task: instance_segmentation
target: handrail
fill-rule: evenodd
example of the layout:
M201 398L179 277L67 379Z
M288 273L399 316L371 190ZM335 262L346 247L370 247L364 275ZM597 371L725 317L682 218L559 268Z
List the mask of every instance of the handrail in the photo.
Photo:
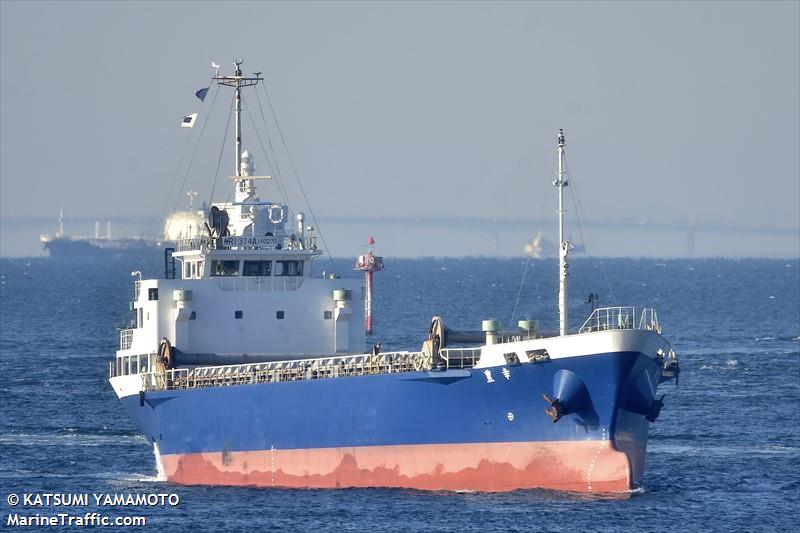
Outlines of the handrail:
M281 292L282 291L295 291L300 289L305 281L305 277L301 276L268 276L258 277L242 276L216 277L211 278L215 280L220 290L227 291Z
M144 373L142 377L144 390L166 390L292 381L418 371L431 370L431 359L422 352L412 352L402 351L373 354L364 354L271 362L198 367L192 369L181 368Z
M222 243L224 238L213 238L206 236L178 239L176 243L177 252L192 251L231 250L265 250L269 251L290 250L304 249L309 250L316 250L316 236L306 236L301 244L300 241L287 236L279 239L274 239L269 247L261 247L257 245L245 244L230 246L226 246ZM246 236L239 236L243 238L249 238Z
M640 314L639 329L642 330L651 330L661 334L661 329L655 309L651 308L643 308Z
M635 307L602 307L594 310L581 327L578 333L585 333L598 331L617 330L632 330L636 329L641 330L654 331L660 335L661 329L655 309L651 308L642 308L639 312L637 322L637 312Z
M481 348L443 348L438 351L445 361L447 369L452 368L473 368L481 356Z

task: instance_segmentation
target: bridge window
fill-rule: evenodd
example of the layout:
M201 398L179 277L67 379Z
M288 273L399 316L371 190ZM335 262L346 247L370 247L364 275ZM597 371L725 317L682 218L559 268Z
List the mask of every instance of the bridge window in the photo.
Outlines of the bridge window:
M275 276L303 276L303 261L299 260L286 260L284 261L276 261L276 269Z
M255 261L245 260L243 264L243 269L242 276L270 276L272 263L271 261Z
M152 301L154 300L158 300L158 288L149 288L148 291L148 300Z
M211 260L211 276L239 276L239 260Z
M284 311L277 311L276 314L276 318L280 320L284 319L285 315Z
M325 310L323 315L325 320L332 319L332 312L328 310Z
M184 261L183 266L183 278L186 279L190 278L191 275L190 266L189 262Z
M235 313L235 319L242 319L243 317L243 311L239 310L236 310Z

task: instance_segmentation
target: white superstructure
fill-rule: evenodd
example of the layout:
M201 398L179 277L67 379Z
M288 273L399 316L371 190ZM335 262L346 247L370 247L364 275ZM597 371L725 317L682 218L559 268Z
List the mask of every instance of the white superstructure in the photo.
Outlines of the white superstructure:
M253 156L241 148L240 88L257 84L262 78L242 75L240 62L236 62L236 73L232 76L214 76L219 84L233 87L236 92L236 172L230 179L234 188L231 202L211 203L207 220L200 228L197 220L189 220L192 228L175 241L175 250L166 260L165 279L136 280L132 307L135 317L133 327L122 331L117 359L133 362L138 368L153 367L166 346L170 356L166 366L255 362L307 358L365 351L364 306L350 304L364 299L361 279L345 280L332 276L311 277L311 262L320 255L313 232L304 228L302 214L297 214L297 225L288 224L288 207L280 202L262 201L256 193L256 181L268 180L270 176L256 176Z

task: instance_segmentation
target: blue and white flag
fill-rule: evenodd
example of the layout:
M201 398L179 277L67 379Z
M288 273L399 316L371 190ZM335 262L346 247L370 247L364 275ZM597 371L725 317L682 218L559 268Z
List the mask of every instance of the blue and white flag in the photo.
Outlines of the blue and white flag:
M207 87L199 90L195 92L196 97L202 102L204 102L204 100L209 90L209 87Z
M191 128L193 127L198 114L199 113L193 113L183 117L181 123L181 127L187 128Z

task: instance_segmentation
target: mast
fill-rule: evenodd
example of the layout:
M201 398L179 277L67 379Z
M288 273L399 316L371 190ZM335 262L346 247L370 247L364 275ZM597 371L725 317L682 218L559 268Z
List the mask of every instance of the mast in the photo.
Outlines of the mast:
M564 148L566 144L563 129L559 129L558 136L557 154L558 160L558 174L557 178L552 184L558 188L558 229L559 251L559 290L558 299L559 321L559 335L563 336L567 334L568 315L567 302L567 284L568 268L567 257L571 246L570 242L564 239L564 222L563 189L570 184L566 178L565 180L566 169Z
M380 256L375 256L372 249L375 240L370 236L368 241L369 249L368 254L359 256L354 269L365 272L366 285L365 298L365 333L370 336L373 332L372 311L372 301L373 273L384 270L383 258Z
M242 143L241 114L241 89L245 87L252 86L263 80L259 73L255 73L254 77L248 77L243 74L241 68L243 61L234 59L234 64L236 68L234 76L223 76L215 75L212 79L216 81L221 85L232 87L235 89L235 117L236 121L235 130L235 177L241 176L241 160L242 152L241 147Z

